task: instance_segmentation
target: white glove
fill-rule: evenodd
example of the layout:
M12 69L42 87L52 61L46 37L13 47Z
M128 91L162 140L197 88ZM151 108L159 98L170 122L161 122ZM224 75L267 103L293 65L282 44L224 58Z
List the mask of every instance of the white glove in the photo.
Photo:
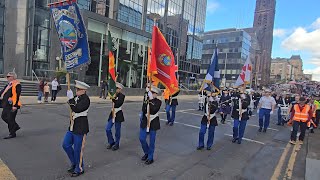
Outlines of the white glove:
M146 91L147 92L149 92L149 88L147 86Z
M273 111L271 111L270 114L271 116L273 113Z
M209 97L209 101L212 102L214 101L213 97Z
M152 92L148 91L148 96L150 100L154 98L153 97Z
M257 111L257 114L259 114L259 108Z
M72 90L68 90L67 92L67 96L69 99L73 99L74 98L73 91Z

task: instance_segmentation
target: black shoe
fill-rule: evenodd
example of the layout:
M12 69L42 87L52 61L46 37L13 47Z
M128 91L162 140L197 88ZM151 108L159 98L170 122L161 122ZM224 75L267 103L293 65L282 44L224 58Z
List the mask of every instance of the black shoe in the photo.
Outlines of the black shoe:
M202 146L201 148L200 146L196 148L198 149L196 150L201 150L205 147Z
M5 139L9 139L17 137L16 136L16 134L10 134L9 136L2 138Z
M18 125L15 129L15 132L21 129Z
M238 139L239 138L233 138L232 143L235 143Z
M111 148L115 145L113 144L109 144L107 147L107 149L113 149Z
M77 172L73 172L71 175L71 177L77 177L85 173L84 172L84 171L80 172L79 173Z
M211 147L207 147L207 150L211 150Z
M154 161L155 160L148 160L150 159L146 160L145 164L148 165L152 164Z
M314 133L314 130L312 129L311 128L310 133Z
M115 151L119 149L119 145L114 145L112 148L113 151Z
M279 123L275 124L280 126L282 124Z
M169 125L171 123L168 121L167 120L166 125Z
M148 154L145 154L141 159L142 161L146 161L148 157Z
M175 123L171 122L170 121L169 126L173 126L173 124Z
M241 140L237 140L239 141L236 143L241 144Z
M75 167L75 165L72 165L67 171L70 173L74 173Z
M258 131L261 132L262 132L262 128L260 127Z
M263 132L266 133L267 129L263 129Z
M225 120L222 120L221 123L224 124L225 124Z

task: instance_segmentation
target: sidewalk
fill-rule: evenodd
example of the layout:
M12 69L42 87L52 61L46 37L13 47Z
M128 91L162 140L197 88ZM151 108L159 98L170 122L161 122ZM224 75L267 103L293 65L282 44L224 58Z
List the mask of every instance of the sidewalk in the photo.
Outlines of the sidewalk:
M37 100L37 96L23 96L22 95L21 100L22 105L29 105L38 104ZM97 96L92 96L94 97L90 97L91 103L107 104L111 102L109 98L105 99L100 98ZM185 100L197 102L198 96L194 95L180 95L179 97L178 95L178 100ZM141 96L126 96L125 98L125 102L138 102L143 101L143 97ZM63 104L67 102L69 98L65 97L57 97L56 102L50 102L51 98L50 96L48 99L50 101L46 104ZM162 96L158 98L161 100L163 100Z
M309 133L308 138L307 154L306 161L306 167L305 180L312 180L319 179L320 175L320 129L316 129L314 134Z

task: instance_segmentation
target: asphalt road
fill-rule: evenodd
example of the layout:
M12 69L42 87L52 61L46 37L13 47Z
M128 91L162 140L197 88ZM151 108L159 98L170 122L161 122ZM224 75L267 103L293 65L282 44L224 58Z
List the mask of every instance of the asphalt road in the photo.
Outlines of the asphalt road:
M265 133L258 133L258 121L256 116L252 117L248 122L245 134L245 138L241 145L231 143L232 127L231 118L225 125L220 124L216 129L213 148L209 151L205 150L201 151L196 151L200 123L202 112L197 111L197 100L180 100L176 115L176 122L174 126L165 126L166 117L162 107L160 115L161 120L161 128L158 132L156 141L155 162L147 167L140 159L143 154L139 140L139 120L138 115L141 108L141 102L129 102L124 105L125 121L122 126L122 133L120 149L115 152L106 149L105 125L111 108L111 104L92 104L89 111L90 131L87 138L84 156L85 174L77 179L138 179L157 179L161 180L168 179L256 179L260 180L285 178L304 179L304 165L306 150L304 145L298 147L287 145L290 133L290 128L275 125L276 118L272 115L271 128ZM18 113L17 120L21 127L17 138L9 140L0 139L0 157L18 179L34 180L43 179L47 180L54 179L71 179L66 171L69 166L68 159L61 146L68 124L68 108L66 104L56 105L42 105L26 106ZM3 137L7 135L6 123L0 122L0 136Z

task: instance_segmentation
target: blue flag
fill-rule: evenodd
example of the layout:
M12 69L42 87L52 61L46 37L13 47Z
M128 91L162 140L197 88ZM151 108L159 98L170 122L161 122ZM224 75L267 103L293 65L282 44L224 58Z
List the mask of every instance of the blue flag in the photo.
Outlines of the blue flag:
M220 72L218 64L218 55L217 48L216 48L214 53L211 59L211 63L207 71L207 74L204 80L203 85L201 89L206 90L212 92L219 91L220 81Z
M85 27L77 4L74 2L69 4L67 3L61 5L55 6L50 7L56 29L57 30L63 54L63 60L65 61L67 70L70 70L76 67L90 63L90 55L87 36Z

